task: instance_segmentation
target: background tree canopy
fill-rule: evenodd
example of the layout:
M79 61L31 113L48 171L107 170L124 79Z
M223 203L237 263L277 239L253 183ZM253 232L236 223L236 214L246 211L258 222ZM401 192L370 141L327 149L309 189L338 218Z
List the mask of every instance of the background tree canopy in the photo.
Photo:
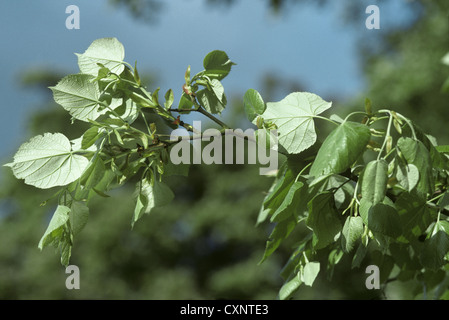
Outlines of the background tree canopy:
M197 165L191 167L189 177L172 179L169 184L177 197L172 204L155 210L130 229L132 210L132 190L128 187L119 188L108 198L99 200L92 206L89 224L78 238L71 262L81 269L81 290L67 290L64 285L66 276L55 253L50 249L39 252L37 244L51 216L53 207L37 206L51 195L51 191L39 192L17 180L4 169L0 193L0 271L0 299L274 299L282 283L279 273L291 250L287 242L269 259L259 266L272 225L266 224L255 227L258 213L265 194L273 181L259 174L256 166L213 166ZM364 30L360 30L360 53L359 62L365 75L366 89L349 101L334 101L341 110L360 109L368 96L376 107L390 107L413 119L441 143L449 144L446 127L448 94L442 91L443 84L449 75L449 69L440 62L449 49L447 42L449 5L446 1L416 1L409 3L414 13L405 25L391 29L381 29L375 42L364 41ZM332 279L319 278L313 288L302 287L294 297L300 299L343 299L408 298L423 297L423 288L420 283L394 281L383 291L368 291L364 285L366 276L363 270L349 274L345 272L352 261L343 261L334 271ZM55 70L42 70L37 72L25 72L21 80L25 90L35 87L45 89L47 106L28 118L30 136L47 132L61 132L73 139L83 132L82 126L69 126L70 118L64 110L52 102L48 87L62 77ZM144 22L156 23L165 16L163 1L153 0L109 0L119 8L124 8ZM268 75L261 83L264 99L269 102L275 92L300 90L304 85L278 75ZM365 20L365 2L341 1L337 6L348 23ZM232 113L227 115L231 124L238 126L243 116L242 95L236 92L229 100ZM317 1L266 0L268 10L273 10L279 15L288 14L288 7ZM149 74L145 77L149 87L157 84L157 75ZM332 8L329 0L318 1L325 11ZM207 0L211 6L222 6L223 1ZM227 0L225 5L232 6L238 0ZM294 235L288 241L292 246L296 239ZM446 288L449 280L439 279ZM386 1L378 1L379 7Z

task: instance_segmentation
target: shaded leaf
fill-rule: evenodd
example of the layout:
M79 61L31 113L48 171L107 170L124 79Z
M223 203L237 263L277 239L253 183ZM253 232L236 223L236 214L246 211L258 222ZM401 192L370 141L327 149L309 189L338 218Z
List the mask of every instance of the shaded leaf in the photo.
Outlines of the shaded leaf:
M401 162L400 161L397 167L396 178L398 182L403 188L409 192L413 190L416 186L419 181L419 172L418 168L414 165L412 164L408 164L406 165Z
M71 207L71 209L69 215L69 219L71 228L73 235L76 235L80 233L87 223L89 215L89 209L86 204L86 202L80 201L73 201Z
M335 207L334 200L332 192L325 192L314 197L308 204L309 213L306 224L313 230L313 244L315 249L321 249L333 242L335 237L342 229L341 223L338 217L339 215Z
M433 193L434 189L434 180L432 172L432 162L429 151L421 141L412 139L407 137L402 137L398 140L397 145L408 164L412 164L416 166L419 171L420 177L417 186L418 191L426 193Z
M317 177L323 175L331 173L341 173L345 171L363 154L371 136L369 128L366 126L358 123L346 121L331 132L325 140L319 150L310 170L310 175Z
M276 209L271 218L271 222L278 222L283 220L294 214L296 208L299 201L304 201L303 197L299 197L301 189L304 185L304 183L300 181L296 181L298 182L293 183L289 189L285 197L280 206Z
M269 237L268 241L267 241L265 250L264 255L259 264L265 260L277 249L284 239L288 237L295 227L296 223L295 219L292 217L277 223Z
M156 180L152 184L145 179L138 182L136 190L136 205L132 222L132 225L141 218L144 213L149 214L152 210L154 208L166 205L172 201L174 197L172 190L163 182Z
M359 211L364 223L366 224L371 231L395 238L402 234L402 230L401 221L397 211L394 205L388 201L381 203L374 204L368 201L362 199L360 209Z
M423 266L432 270L436 270L440 268L448 262L443 259L449 251L449 221L438 221L435 225L431 237L428 239L426 239L420 255L420 260Z
M403 237L401 237L402 242L412 241L424 233L431 222L431 218L430 209L428 208L426 198L416 192L412 191L411 193L402 193L396 201L395 204L399 214L401 223L403 230Z
M362 178L362 198L366 201L370 202L374 205L380 202L382 202L385 197L387 188L388 176L388 165L386 161L382 159L383 160L375 160L368 163L365 168Z

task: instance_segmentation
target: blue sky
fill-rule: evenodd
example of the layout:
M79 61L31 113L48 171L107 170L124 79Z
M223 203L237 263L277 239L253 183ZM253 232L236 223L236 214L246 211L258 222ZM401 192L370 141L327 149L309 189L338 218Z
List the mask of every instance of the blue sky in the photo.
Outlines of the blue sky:
M192 74L202 70L202 59L209 52L216 49L225 50L236 65L224 84L227 93L243 93L249 88L261 89L261 77L271 72L282 78L294 80L305 85L306 89L319 95L325 99L336 94L343 98L350 97L364 89L364 83L357 59L357 50L362 32L365 42L376 35L365 31L364 23L357 27L345 25L341 18L342 13L333 6L322 7L303 5L290 7L284 15L276 17L267 9L265 1L249 0L239 1L229 8L204 6L204 0L179 0L167 1L155 24L148 24L135 20L126 10L113 8L104 0L89 1L43 0L0 1L0 34L2 42L0 66L3 73L0 89L1 100L0 107L5 120L0 128L1 146L0 159L9 161L19 146L29 138L26 126L28 114L37 110L45 100L41 92L26 90L18 85L17 79L22 72L34 67L53 68L69 73L78 73L75 51L82 54L93 40L103 37L116 37L124 44L126 52L125 61L133 64L137 59L140 70L156 72L160 78L161 93L172 87L178 96L187 64L192 66ZM382 7L382 22L392 23L404 16L402 11L404 1L392 0L386 8ZM75 4L80 8L81 29L69 30L65 28L66 6ZM369 0L367 4L376 3Z

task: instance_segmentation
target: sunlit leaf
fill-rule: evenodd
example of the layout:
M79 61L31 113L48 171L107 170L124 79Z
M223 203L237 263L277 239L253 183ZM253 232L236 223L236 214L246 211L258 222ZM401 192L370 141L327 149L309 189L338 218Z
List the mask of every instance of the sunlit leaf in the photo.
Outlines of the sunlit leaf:
M55 102L62 106L66 110L76 119L87 122L90 120L94 120L107 111L106 109L99 110L102 103L100 100L100 93L98 83L90 81L94 78L90 75L84 74L76 74L74 75L69 75L65 77L55 86L49 88L53 91L53 95Z
M356 243L360 239L364 229L362 217L358 216L354 217L355 216L348 216L342 230L342 247L345 252L351 252L353 249Z
M59 205L55 211L44 234L41 239L38 246L42 250L46 246L53 243L53 242L58 240L62 235L63 231L62 229L69 219L70 208L66 206Z
M81 155L76 154L72 148L71 144L67 137L60 133L51 134L47 133L35 137L21 146L15 155L12 163L6 165L11 167L14 174L18 179L24 179L26 184L45 189L57 186L65 186L79 178L87 167L89 163L88 159Z
M248 120L252 122L257 116L263 114L265 110L266 106L261 96L257 91L253 89L250 89L245 93L243 102L244 104L244 109Z
M306 286L312 286L320 270L320 263L318 262L307 262L304 267L303 269L302 276L302 280Z
M332 103L325 101L315 94L304 92L296 92L290 94L282 100L278 102L267 102L265 112L261 115L265 122L270 122L276 126L279 137L280 152L284 150L290 154L296 154L310 147L316 142L317 136L315 131L314 116L318 115L331 107Z
M114 73L119 74L124 70L123 60L125 56L125 51L123 45L115 38L102 38L94 41L83 54L76 54L78 58L78 63L81 73L96 76L98 75L98 70L103 67L100 65L102 65Z

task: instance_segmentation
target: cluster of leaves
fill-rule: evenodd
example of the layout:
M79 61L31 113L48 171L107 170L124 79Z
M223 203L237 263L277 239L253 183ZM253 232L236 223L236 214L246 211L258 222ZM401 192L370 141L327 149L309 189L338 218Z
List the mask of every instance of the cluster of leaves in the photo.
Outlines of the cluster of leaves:
M266 105L266 110L260 115L276 123L281 133L280 144L288 151L287 158L266 198L260 211L259 222L269 220L276 224L269 238L262 261L271 255L290 234L305 227L309 231L298 244L281 273L285 282L279 293L279 299L289 299L302 284L312 285L321 269L326 269L330 278L334 268L345 254L352 256L352 268L358 268L369 257L371 262L380 267L381 281L402 280L417 280L426 284L426 288L430 289L440 283L447 276L449 256L449 219L448 163L449 146L439 146L434 138L423 133L417 125L399 113L389 110L372 111L371 102L366 100L365 112L355 112L342 119L334 114L327 119L335 124L336 128L326 137L321 145L315 145L309 160L303 156L300 162L291 154L307 148L315 142L316 136L313 129L313 118L331 106L314 96L293 93L280 102ZM318 261L319 252L328 255L326 263ZM293 110L304 110L306 106L310 116L304 116L303 111L292 113ZM292 130L293 121L303 130ZM361 117L361 121L355 122L349 119L357 116ZM295 138L288 139L288 134Z
M218 123L223 123L212 115L221 113L227 103L221 80L226 77L234 64L223 51L213 51L204 58L204 70L194 76L190 77L190 66L186 72L182 95L177 109L173 109L174 95L171 89L166 92L164 104L159 102L159 88L151 93L142 85L136 63L134 67L123 61L125 54L123 45L115 38L102 38L94 41L84 53L77 54L80 73L66 76L55 86L51 88L55 101L71 114L73 122L77 120L90 123L89 129L80 137L71 141L61 133L47 133L35 137L21 146L15 155L13 162L7 164L18 179L24 179L25 183L43 189L61 187L55 194L58 204L53 216L39 244L40 250L49 245L55 246L61 254L61 263L68 266L74 237L81 231L87 222L89 214L89 202L93 196L108 197L108 191L122 185L137 175L138 179L134 197L136 201L132 225L144 214L156 207L165 205L173 199L174 195L162 178L172 175L187 175L189 164L173 165L169 158L170 148L180 140L171 141L155 123L148 123L147 117L152 115L161 118L168 127L175 128L182 126L187 130L193 132L192 126L180 120L174 113L183 114L195 111L206 115ZM132 125L141 116L146 127L143 131Z
M365 111L353 112L343 119L336 115L322 116L333 105L315 94L295 91L279 102L266 103L256 90L250 88L244 96L244 107L248 120L257 127L256 138L267 135L270 147L274 147L284 161L277 172L276 178L263 203L257 222L269 221L274 224L262 261L268 258L292 233L305 228L309 231L302 237L281 273L285 283L278 294L281 299L290 298L302 283L311 286L322 269L326 269L329 276L345 254L352 255L352 267L359 267L368 256L379 266L384 281L392 277L402 280L422 278L431 286L438 283L446 276L449 247L449 205L448 176L449 146L439 146L434 138L423 133L411 120L392 110L372 110L370 101L366 100ZM115 37L95 40L84 53L77 55L80 73L66 76L52 89L55 101L71 114L73 118L90 124L90 128L79 138L71 141L61 133L48 133L35 137L20 147L9 166L16 177L38 188L62 187L55 195L58 202L56 210L39 244L40 249L52 244L60 251L62 264L68 265L74 238L86 224L89 214L89 202L93 196L107 197L109 191L137 177L134 213L131 220L132 225L146 213L171 201L175 197L163 178L176 174L188 175L188 166L171 164L169 151L180 139L172 140L154 123L148 123L146 113L161 119L172 129L181 126L193 133L195 128L180 120L180 114L197 112L211 119L224 130L230 127L213 115L222 113L227 103L221 80L227 76L234 64L223 51L212 51L203 60L204 70L191 77L188 66L177 109L173 108L174 95L171 89L166 92L164 104L159 101L159 88L151 94L142 84L136 67L124 62L124 47ZM315 119L327 120L337 127L320 143L315 129ZM142 130L132 124L140 117L146 125ZM328 256L326 268L317 256L324 252Z

